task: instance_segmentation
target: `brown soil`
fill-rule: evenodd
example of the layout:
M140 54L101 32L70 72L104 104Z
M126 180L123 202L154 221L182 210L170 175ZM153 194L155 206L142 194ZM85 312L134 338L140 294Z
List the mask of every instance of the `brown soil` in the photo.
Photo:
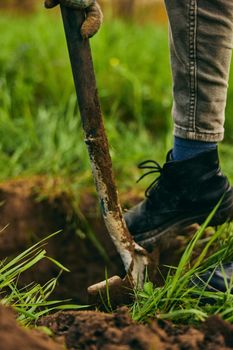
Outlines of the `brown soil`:
M89 193L77 194L77 199L74 206L73 198L66 193L61 191L59 182L39 177L10 181L0 185L0 230L2 230L0 237L0 259L14 256L42 238L59 230L63 231L54 238L50 239L46 248L48 255L58 260L69 269L72 273L64 273L60 278L54 297L63 298L71 298L77 302L82 303L88 303L86 290L88 286L96 283L105 279L105 267L107 267L109 276L117 275L124 276L124 269L120 259L108 235L103 222L100 216L98 202L95 195ZM170 246L161 245L156 248L152 255L156 265L161 264L173 265L179 260L180 250L183 245L181 237L171 240ZM22 285L35 281L43 284L58 274L58 270L51 262L46 260L32 270L25 273L20 280ZM140 200L134 195L127 194L127 200L123 194L121 199L128 207ZM108 256L108 260L104 259L94 243L90 231L104 248Z
M79 196L79 202L78 213L74 211L72 200L68 195L60 191L56 192L58 186L56 181L49 185L49 190L45 189L49 180L37 177L30 179L21 179L7 182L0 186L0 230L2 230L0 237L0 259L2 258L14 256L39 240L58 230L63 231L54 238L49 240L46 248L48 255L58 260L69 269L72 273L63 273L59 280L59 284L54 297L63 298L71 298L80 303L87 303L87 295L86 290L88 286L105 279L105 267L107 267L110 275L118 273L123 274L124 269L102 222L99 216L96 197L91 195ZM51 278L58 275L58 268L49 261L45 260L32 270L25 273L20 280L23 285L32 281L36 281L43 284ZM95 234L98 241L102 243L108 253L108 261L103 258L89 236L90 229Z
M100 217L96 196L92 194L77 194L76 202L67 192L61 191L61 185L57 179L51 182L48 178L36 177L10 181L0 185L0 258L10 257L15 255L42 238L56 231L61 229L62 233L49 241L47 247L48 255L55 258L69 268L71 272L62 275L54 298L73 298L75 302L86 303L87 299L86 287L90 285L105 279L104 273L106 265L110 276L116 274L124 275L124 269ZM154 350L196 350L233 349L233 327L217 318L211 318L200 330L188 327L177 328L172 324L161 322L152 322L147 326L134 323L129 317L126 309L120 309L114 314L106 314L92 311L78 312L61 312L47 317L39 324L51 327L58 342L54 342L44 335L34 331L27 331L19 327L15 320L15 315L10 311L0 307L0 349L7 350L13 350L17 346L17 350L58 350L62 349L61 345L64 341L68 349L113 350L145 349ZM179 260L181 252L184 247L184 238L181 236L171 239L169 245L161 241L157 246L152 254L156 265L173 265ZM34 281L44 283L58 274L58 270L48 260L22 276L20 281L21 285ZM103 258L93 241L90 231L96 234L97 239L105 249L108 254L108 260ZM128 207L139 200L134 194L121 195L122 202ZM192 235L192 231L185 234Z
M54 341L44 334L35 330L26 329L18 325L16 321L14 312L10 309L0 306L0 349L3 350L16 350L14 349L23 350L64 350L63 344L58 344L60 343Z
M209 319L199 330L188 326L177 328L171 324L163 322L158 323L154 321L149 325L145 325L137 324L130 319L126 308L121 308L114 314L106 314L98 312L89 311L81 312L68 312L66 313L60 312L54 315L46 317L41 323L52 329L55 335L65 337L65 342L68 349L97 350L193 350L225 350L233 348L233 326L216 317Z
M212 317L198 329L196 328L185 326L179 328L167 322L159 321L161 322L152 321L147 325L138 324L132 321L129 316L127 308L118 309L115 314L108 314L92 311L74 312L60 312L46 317L39 322L39 326L51 328L54 337L49 337L39 329L22 328L16 321L16 314L10 309L0 305L0 350L35 350L60 350L64 349L77 350L164 350L229 350L233 348L233 326L223 321L217 317Z

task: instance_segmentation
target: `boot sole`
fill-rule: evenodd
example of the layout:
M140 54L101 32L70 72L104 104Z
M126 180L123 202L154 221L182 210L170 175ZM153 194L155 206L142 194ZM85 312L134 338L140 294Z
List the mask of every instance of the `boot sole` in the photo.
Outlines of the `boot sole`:
M180 231L184 231L184 229L191 225L196 223L200 225L204 223L210 213L209 212L204 214L196 214L190 217L182 217L178 220L174 220L167 223L162 227L158 231L158 229L148 231L138 235L134 236L136 242L143 247L147 249L151 248L163 238L166 236L166 240L171 236L177 235ZM231 199L231 203L227 206L224 206L224 208L218 210L210 222L208 226L217 226L233 220L233 204Z

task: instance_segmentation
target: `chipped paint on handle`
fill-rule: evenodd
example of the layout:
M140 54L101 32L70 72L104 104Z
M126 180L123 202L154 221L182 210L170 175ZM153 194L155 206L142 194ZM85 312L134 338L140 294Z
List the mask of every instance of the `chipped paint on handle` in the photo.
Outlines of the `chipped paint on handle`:
M106 226L114 244L116 246L117 250L120 254L124 264L126 271L128 271L132 263L133 258L131 251L131 242L127 240L124 233L126 227L123 227L123 223L120 217L119 213L121 213L121 209L118 204L118 212L109 210L109 206L108 204L111 199L109 198L106 184L103 178L103 175L101 171L98 167L92 154L90 156L93 175L95 182L98 194L101 207L102 213ZM125 247L122 250L122 244ZM90 154L90 149L88 153Z
M120 255L125 267L126 272L130 273L135 285L136 284L142 285L144 280L145 270L149 262L143 248L138 245L134 242L129 234L124 220L122 214L121 204L117 203L115 212L109 210L109 206L110 200L108 193L107 185L103 177L103 173L99 168L95 160L95 157L92 153L90 147L89 150L90 157L93 175L95 182L101 206L103 216L106 226L114 244L117 250ZM90 138L86 143L89 144L90 142ZM94 142L93 138L91 141Z

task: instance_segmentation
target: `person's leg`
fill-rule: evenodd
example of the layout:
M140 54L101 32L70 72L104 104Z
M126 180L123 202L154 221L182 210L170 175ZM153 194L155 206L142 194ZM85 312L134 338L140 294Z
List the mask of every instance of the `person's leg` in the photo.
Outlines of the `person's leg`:
M165 0L170 26L170 41L171 61L173 77L173 92L174 100L173 109L174 125L175 123L174 133L176 137L207 142L218 142L222 140L224 135L224 117L227 93L228 80L233 43L233 2L228 0Z
M228 0L165 0L170 24L170 36L171 60L174 86L173 91L174 98L173 113L174 120L175 149L168 154L167 161L162 168L154 163L142 164L141 168L146 169L147 164L149 172L153 171L161 174L146 192L146 199L127 213L125 219L130 232L138 243L146 247L156 241L160 235L167 234L171 229L178 230L184 226L195 222L202 223L223 196L224 198L211 224L216 225L233 218L233 191L227 179L220 170L216 143L222 140L224 135L224 115L233 38L233 2Z

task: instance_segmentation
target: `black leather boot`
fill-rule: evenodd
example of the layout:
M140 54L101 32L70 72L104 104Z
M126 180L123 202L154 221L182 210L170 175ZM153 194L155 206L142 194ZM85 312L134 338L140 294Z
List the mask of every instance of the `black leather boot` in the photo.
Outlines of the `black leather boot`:
M212 292L219 292L217 291L225 292L229 289L232 295L233 293L232 283L233 269L233 263L227 263L220 266L213 270L213 269L208 270L203 274L198 277L196 277L191 281L192 285L195 285L200 287L204 290ZM209 302L208 298L205 302Z
M216 226L222 224L227 221L233 219L233 190L230 185L227 178L223 175L219 166L218 150L210 150L190 159L182 161L171 161L171 152L168 153L167 160L162 168L157 162L151 161L147 161L140 164L140 168L149 170L143 177L150 173L161 173L147 190L145 200L134 207L125 214L126 223L130 232L134 237L135 241L145 248L149 248L162 236L169 232L177 232L185 227L194 223L202 224L210 213L223 197L221 205L209 225Z

